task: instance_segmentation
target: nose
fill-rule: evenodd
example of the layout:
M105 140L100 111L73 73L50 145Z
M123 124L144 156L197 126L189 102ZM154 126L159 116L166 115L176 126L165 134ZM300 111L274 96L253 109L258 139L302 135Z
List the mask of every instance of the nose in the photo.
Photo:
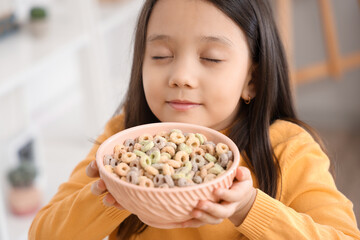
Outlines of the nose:
M187 60L179 61L175 63L169 78L169 83L168 81L169 87L175 88L173 87L186 88L190 88L190 89L199 87L198 86L198 80L196 74L196 69L189 59Z

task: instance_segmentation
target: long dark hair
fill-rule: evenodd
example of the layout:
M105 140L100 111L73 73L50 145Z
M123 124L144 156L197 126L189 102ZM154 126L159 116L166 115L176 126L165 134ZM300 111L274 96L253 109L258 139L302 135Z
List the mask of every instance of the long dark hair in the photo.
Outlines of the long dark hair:
M269 3L265 0L207 0L219 9L236 23L244 32L247 38L253 63L255 67L252 78L256 88L256 97L248 104L241 103L241 107L236 121L229 132L229 136L237 145L242 155L257 178L259 188L270 196L276 198L281 190L281 173L278 161L271 146L269 136L269 127L277 118L293 122L307 129L322 144L320 140L312 129L297 118L294 108L289 77L288 66L284 50L272 13ZM148 123L160 122L150 109L146 101L142 81L142 69L145 49L147 28L151 12L157 0L146 0L140 13L136 29L133 60L130 81L127 95L115 113L119 114L121 110L125 110L125 129L135 126ZM117 239L128 239L135 234L139 234L145 230L147 226L138 219L136 215L132 214L120 224L117 235Z

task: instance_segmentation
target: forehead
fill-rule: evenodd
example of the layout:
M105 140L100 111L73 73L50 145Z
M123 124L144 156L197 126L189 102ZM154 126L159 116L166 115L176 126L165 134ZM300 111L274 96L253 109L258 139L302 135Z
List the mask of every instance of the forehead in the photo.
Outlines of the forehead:
M216 42L228 47L233 47L243 45L245 41L245 37L244 34L237 24L236 24L225 14L211 3L203 0L159 0L155 5L150 17L147 29L147 42L150 43L158 41L189 41Z

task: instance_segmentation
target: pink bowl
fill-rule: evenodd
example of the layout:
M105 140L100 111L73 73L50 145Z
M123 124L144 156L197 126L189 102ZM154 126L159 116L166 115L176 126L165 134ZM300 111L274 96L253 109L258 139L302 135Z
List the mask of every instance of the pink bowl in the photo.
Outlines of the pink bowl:
M169 122L157 123L142 125L124 130L112 136L102 143L99 148L96 155L96 160L99 168L100 176L104 181L108 190L123 207L132 213L137 215L143 222L151 226L159 228L173 228L171 223L182 222L191 219L190 213L197 204L199 200L208 200L216 202L219 200L213 195L214 189L221 188L229 188L232 184L236 173L236 169L240 162L240 154L238 149L234 142L225 135L215 130L205 127L193 124ZM106 171L103 162L103 158L105 154L112 154L114 146L121 143L130 138L134 139L139 136L146 133L154 135L163 131L169 131L172 129L179 129L184 132L204 134L208 140L217 143L221 142L227 144L233 153L234 158L233 163L229 170L224 174L214 180L204 183L186 187L168 188L149 188L143 187L122 181L119 177Z

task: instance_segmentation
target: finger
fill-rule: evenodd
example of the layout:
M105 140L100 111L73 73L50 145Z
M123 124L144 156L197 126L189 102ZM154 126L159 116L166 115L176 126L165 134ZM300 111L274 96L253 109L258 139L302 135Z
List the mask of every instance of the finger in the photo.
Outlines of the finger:
M234 183L230 189L226 189L220 188L221 189L216 189L214 193L218 198L224 200L228 202L240 202L248 198L248 195L251 194L251 189L252 191L253 187L252 181L248 180L244 181Z
M236 209L237 203L238 202L227 202L225 201L220 204L211 202L212 201L199 201L199 203L196 208L200 209L205 212L215 217L215 218L224 219L229 217L233 215Z
M99 177L99 172L96 162L96 160L93 160L86 168L86 172L87 176L92 177L90 178Z
M99 181L94 182L91 186L91 192L95 195L100 195L106 191L107 189L105 184L103 180L101 179L97 180Z
M211 224L215 225L220 223L224 220L222 218L218 218L213 216L206 212L196 209L194 209L190 214L193 218L197 219L202 222L206 224Z
M110 206L108 207L113 206L117 208L122 210L124 209L116 200L109 192L108 195L107 193L103 199L103 201L104 205L108 206Z
M236 177L237 180L240 181L252 180L251 175L251 173L249 169L245 167L240 166L240 167L237 168Z

